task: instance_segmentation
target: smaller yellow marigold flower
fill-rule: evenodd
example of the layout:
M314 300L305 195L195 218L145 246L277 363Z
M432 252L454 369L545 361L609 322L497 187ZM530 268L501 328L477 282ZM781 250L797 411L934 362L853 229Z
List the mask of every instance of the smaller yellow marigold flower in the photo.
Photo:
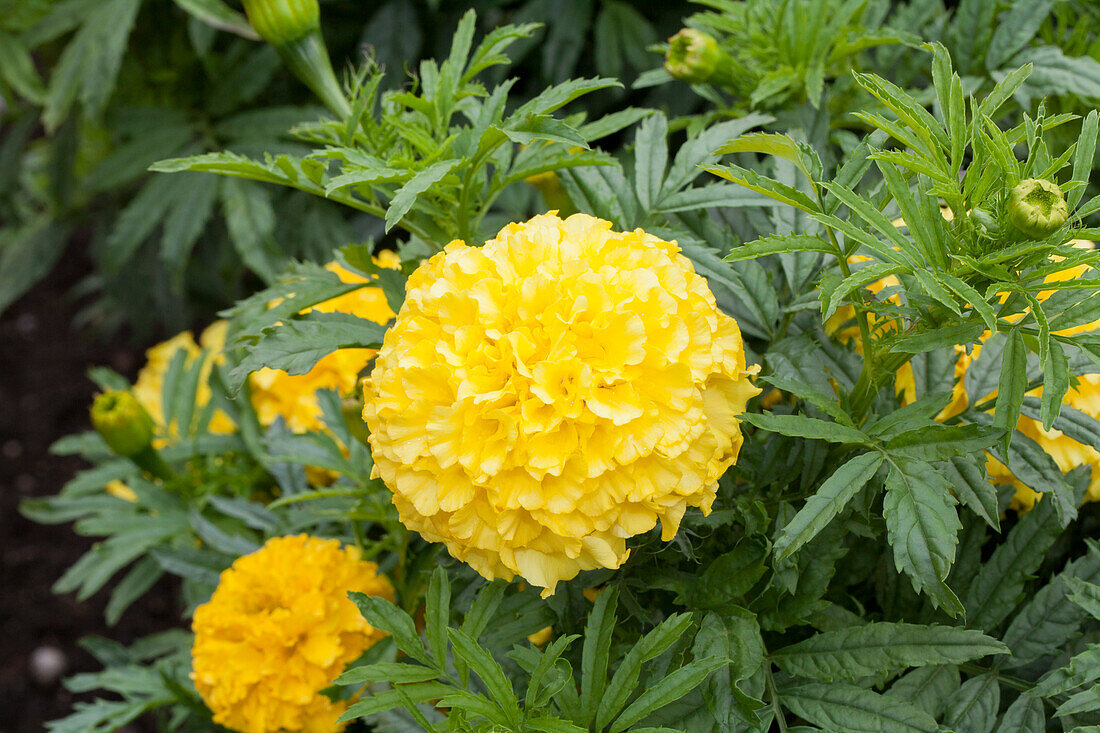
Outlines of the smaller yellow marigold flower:
M192 678L199 693L214 714L214 722L241 733L273 733L294 731L332 733L344 727L336 721L346 708L347 702L334 702L318 692L331 684L344 668L385 635L367 622L346 595L352 590L393 600L393 588L374 563L362 561L356 548L340 546L338 541L298 535L270 539L260 550L240 558L223 575L210 601L196 609L193 621L194 636Z
M389 487L402 522L490 579L520 577L549 593L582 570L619 567L627 558L626 539L661 524L664 541L672 539L689 505L709 513L721 474L735 462L743 440L737 418L758 389L751 383L738 324L718 309L712 292L677 246L642 231L615 232L609 222L578 213L564 220L549 214L509 225L480 249L455 240L411 275L402 311L387 333L371 376L364 381L364 412L377 474Z
M1040 421L1021 415L1018 420L1016 429L1039 444L1055 461L1061 471L1066 472L1080 465L1092 465L1092 476L1085 502L1100 502L1100 452L1065 435L1057 429L1045 430ZM1086 374L1079 377L1077 385L1068 389L1062 403L1100 420L1100 374ZM1000 462L990 456L987 464L990 480L996 483L1009 483L1018 489L1010 506L1019 511L1026 511L1032 508L1042 495L1023 484ZM981 347L979 342L968 355L960 348L955 370L957 381L952 401L939 418L954 416L964 411L969 404L964 384L966 369L980 355ZM1045 282L1056 282L1076 279L1085 275L1090 269L1087 265L1080 265L1046 276ZM1054 332L1060 335L1071 335L1100 329L1100 320ZM1041 291L1036 298L1043 302L1057 291ZM1029 392L1029 396L1038 397L1042 395L1042 386ZM1078 240L1073 243L1079 247L1090 247L1092 243ZM987 331L978 339L982 343L991 336ZM996 395L995 390L981 400L993 399ZM1025 314L1020 314L1008 320L1016 320Z
M291 375L282 370L264 368L250 375L251 401L261 425L271 425L279 416L284 419L289 429L296 433L323 429L322 412L315 392L324 389L334 389L344 396L351 395L358 387L359 375L377 352L373 349L340 349L325 356L306 374ZM303 311L335 312L348 313L383 324L395 317L380 287L366 287L326 301ZM370 280L354 273L334 262L325 266L346 283L366 283ZM394 269L400 268L400 260L394 252L384 251L374 258L377 265Z

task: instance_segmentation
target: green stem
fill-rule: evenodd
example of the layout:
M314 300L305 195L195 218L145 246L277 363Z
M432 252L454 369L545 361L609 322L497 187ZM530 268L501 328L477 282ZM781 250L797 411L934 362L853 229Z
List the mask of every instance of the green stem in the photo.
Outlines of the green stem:
M1016 676L1004 673L997 669L973 663L963 663L959 665L960 670L972 675L982 675L991 674L1001 683L1021 693L1027 692L1033 688L1034 684Z
M276 50L288 68L315 93L340 120L346 120L352 115L352 109L334 74L325 45L319 31L315 30L297 40L276 46Z
M148 446L140 452L130 457L130 460L143 470L156 477L166 481L176 478L176 474L160 456L158 452L151 446Z
M362 555L365 547L365 541L362 529L358 520L353 519L351 522L351 526L357 547Z
M781 733L786 733L787 729L786 722L779 703L779 697L774 680L770 662L766 662L766 684L770 699L771 706L778 726Z
M852 394L853 416L858 425L869 408L876 393L875 370L875 345L871 335L871 315L865 303L862 291L857 291L853 304L857 312L857 324L859 328L862 351L864 359L862 369ZM842 275L846 278L852 274L844 253L831 227L826 226L825 229L829 239L836 251L836 255ZM823 197L818 192L817 199L819 206L824 209Z

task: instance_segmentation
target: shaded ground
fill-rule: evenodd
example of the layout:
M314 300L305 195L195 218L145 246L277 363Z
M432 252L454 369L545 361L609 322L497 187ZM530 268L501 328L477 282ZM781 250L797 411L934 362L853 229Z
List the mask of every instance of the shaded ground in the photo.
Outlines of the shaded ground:
M104 364L132 377L142 359L141 349L130 346L121 338L96 343L89 335L75 332L70 325L78 305L65 299L69 289L88 269L75 244L57 269L0 318L0 733L20 733L43 730L43 723L70 713L74 697L56 682L38 683L31 677L30 662L34 650L52 646L64 656L66 674L97 669L95 661L75 644L80 637L95 633L125 641L178 624L174 586L167 580L130 608L115 629L108 628L101 615L108 595L103 592L79 604L72 595L56 596L49 590L54 581L91 545L91 540L74 535L69 525L45 526L34 524L17 513L18 504L23 498L53 494L82 467L79 459L51 456L47 447L60 436L88 428L87 410L95 387L84 375L90 366Z

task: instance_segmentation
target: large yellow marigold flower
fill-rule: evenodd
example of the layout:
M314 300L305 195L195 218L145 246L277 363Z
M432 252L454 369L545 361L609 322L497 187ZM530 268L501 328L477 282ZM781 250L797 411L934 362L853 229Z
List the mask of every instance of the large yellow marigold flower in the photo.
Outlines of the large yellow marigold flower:
M186 355L185 367L190 368L196 358L203 356L204 360L195 398L196 407L200 409L210 402L211 396L209 375L215 363L224 358L221 354L224 348L228 322L221 320L213 323L202 332L197 344L191 331L184 331L163 342L155 345L146 351L146 363L139 372L131 391L153 419L157 427L157 439L155 443L159 447L179 437L179 425L166 425L163 395L164 380L171 364L177 353L182 350ZM219 409L211 418L208 429L212 433L228 434L236 430L232 420Z
M387 335L365 389L365 410L376 471L391 489L402 522L431 541L445 543L450 552L488 578L520 576L549 592L584 569L617 568L627 557L626 538L652 529L660 520L665 541L673 537L688 506L710 510L719 477L736 460L742 441L737 417L754 394L736 321L720 312L708 287L675 245L641 231L613 232L610 223L580 213L564 220L549 214L507 226L481 249L454 241L410 276L404 306Z
M291 375L281 370L265 368L250 375L251 400L261 424L269 425L281 416L293 432L303 432L322 429L321 408L314 394L319 390L332 388L345 395L355 391L360 373L375 355L374 349L340 349L324 357L306 374ZM381 288L370 287L359 289L319 304L307 310L348 313L384 324L394 317ZM349 271L336 263L331 263L325 266L346 283L370 282L369 280ZM380 266L394 268L401 266L396 254L387 251L380 254L375 261Z
M311 733L331 733L344 727L336 722L348 705L319 694L361 653L385 635L365 621L346 595L351 590L394 600L393 588L374 563L362 561L355 547L342 548L338 541L298 535L270 539L260 550L239 559L224 573L210 601L195 610L192 678L198 691L214 715L214 722L242 733L275 733L279 731L307 731Z

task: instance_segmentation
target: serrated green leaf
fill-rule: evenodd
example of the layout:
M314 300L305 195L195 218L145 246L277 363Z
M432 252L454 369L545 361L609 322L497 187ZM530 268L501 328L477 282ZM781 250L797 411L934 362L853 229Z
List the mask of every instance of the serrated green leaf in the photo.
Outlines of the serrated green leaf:
M710 165L700 166L704 171L731 181L774 200L809 213L815 213L819 210L817 204L804 193L792 187L760 174L755 171L745 169L732 164L722 166Z
M1046 585L1039 589L1010 624L1003 637L1005 644L1011 649L1012 655L1005 664L1010 667L1018 667L1052 654L1076 633L1088 614L1070 599L1067 592L1067 581L1074 578L1094 583L1100 582L1100 548L1089 540L1087 554L1067 564L1062 572L1057 575Z
M452 159L437 162L416 174L396 192L387 209L385 219L387 232L400 222L416 202L418 196L422 194L445 177L458 165L460 161Z
M383 631L393 637L400 650L416 660L434 668L434 663L417 632L415 624L410 616L392 603L379 597L357 592L349 592L348 597L355 603L363 617L376 629Z
M635 187L640 205L645 210L652 210L661 198L662 186L668 161L668 145L667 141L668 129L667 119L661 114L656 114L645 119L639 127L636 135L634 152L635 166Z
M936 733L939 729L933 718L915 706L847 683L834 683L803 682L784 686L780 691L780 703L800 717L821 728L849 733Z
M980 568L968 587L965 597L968 624L974 627L992 631L1012 612L1023 597L1024 585L1039 566L1045 553L1062 531L1052 502L1039 502L1034 509L1023 516Z
M854 681L864 677L886 673L897 673L913 666L956 664L1007 651L1006 647L998 641L976 631L946 626L925 626L913 624L879 622L816 634L808 639L772 652L771 657L780 668L792 675L828 681L840 679Z
M433 571L429 584L428 592L425 602L425 629L431 651L434 657L442 662L447 659L447 633L449 624L450 606L450 585L445 572L442 567L438 567Z
M259 36L253 29L244 15L232 9L220 0L173 0L176 4L194 17L211 27L230 32L250 40L260 40Z
M344 685L356 685L371 682L387 682L391 684L407 684L434 680L440 677L442 673L429 667L405 663L395 663L378 663L350 668L337 677L333 684Z
M672 614L651 631L646 634L627 652L621 664L612 677L599 701L595 720L596 728L601 729L606 727L620 715L638 684L642 665L663 653L685 633L692 623L690 614Z
M1001 445L1002 451L1007 453L1010 445L1028 383L1027 372L1027 352L1021 331L1015 327L1007 336L1001 358L1000 377L998 381L998 390L994 411L994 425L1004 430Z
M848 426L800 415L781 415L770 413L744 413L740 419L756 427L766 431L794 437L823 440L836 443L845 443L862 444L870 442L870 438L863 432Z
M938 718L943 711L948 698L960 685L960 675L956 666L952 665L919 667L897 679L884 694L909 703Z
M887 475L883 510L896 567L910 577L915 590L927 592L935 604L955 617L963 611L962 605L944 582L954 561L957 533L961 526L955 509L950 501L950 483L930 464L905 458L891 461L891 469Z
M1046 733L1046 712L1042 701L1027 695L1020 695L1005 712L997 729L997 733Z
M456 656L460 656L470 669L478 675L488 690L492 700L503 712L508 722L513 725L519 725L521 718L519 702L509 681L499 663L495 661L491 655L472 638L459 629L448 628L447 632Z
M974 343L983 331L983 325L979 322L972 322L953 324L923 332L901 337L893 341L891 348L891 352L917 354L951 347L956 344L965 343Z
M682 698L701 684L712 671L725 664L728 660L708 658L689 662L662 679L651 685L616 718L609 729L609 733L621 733L642 720L649 715Z
M1088 181L1092 170L1095 153L1100 115L1096 109L1089 111L1082 124L1082 130L1077 142L1073 166L1073 180L1080 181ZM1075 208L1080 201L1085 191L1085 187L1081 186L1070 191L1067 196L1067 203L1071 211Z
M1081 686L1100 680L1100 645L1093 644L1089 646L1086 650L1072 657L1066 666L1052 670L1042 677L1028 693L1035 702L1037 697L1051 697L1062 694Z
M958 456L939 464L940 471L951 484L955 495L960 502L972 510L994 529L998 529L998 502L996 493L984 470L983 461L975 456Z
M947 461L953 458L967 455L991 446L1002 435L999 429L977 425L928 425L898 434L888 441L886 447L892 453L924 461Z
M597 597L589 614L585 631L582 651L581 674L581 710L574 720L583 725L589 725L595 718L598 706L606 688L611 638L615 623L619 591L617 586L610 586L601 591Z
M874 476L884 459L880 452L868 452L854 457L835 471L808 500L791 521L786 524L775 543L774 550L776 557L782 560L796 552L807 542L814 538L847 504L864 485Z
M995 725L1000 702L1000 682L995 674L984 674L966 681L948 700L943 722L959 733L990 733Z
M820 237L802 234L792 234L788 235L774 235L746 243L733 249L724 257L725 261L730 262L755 258L772 254L798 252L819 252L827 254L836 254L836 248Z
M259 342L250 349L244 358L230 373L230 390L237 391L251 372L265 367L282 370L292 375L305 374L323 357L340 348L380 348L386 327L382 324L345 313L332 313L310 312L304 316L265 330Z
M1053 712L1055 717L1083 714L1100 710L1100 684L1073 695ZM1082 728L1074 728L1075 731L1082 731Z

